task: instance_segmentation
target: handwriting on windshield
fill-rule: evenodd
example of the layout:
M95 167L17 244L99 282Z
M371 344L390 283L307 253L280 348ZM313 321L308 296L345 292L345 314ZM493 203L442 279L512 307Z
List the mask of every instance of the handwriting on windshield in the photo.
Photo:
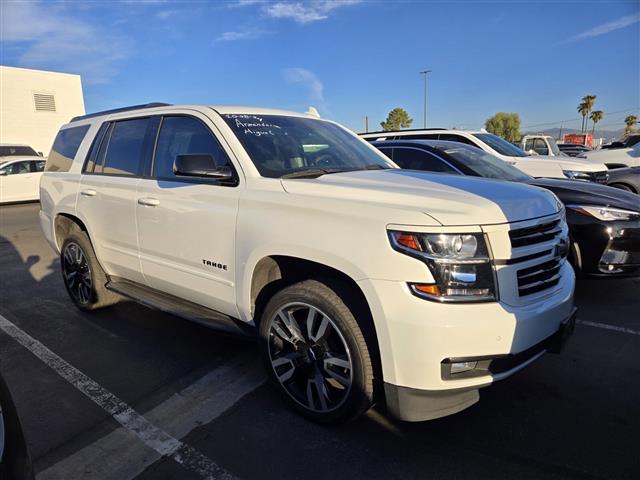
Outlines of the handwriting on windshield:
M274 129L281 129L282 127L276 124L265 122L263 118L255 115L237 114L228 114L226 117L235 121L236 127L246 135L253 135L258 137L263 136L275 136Z

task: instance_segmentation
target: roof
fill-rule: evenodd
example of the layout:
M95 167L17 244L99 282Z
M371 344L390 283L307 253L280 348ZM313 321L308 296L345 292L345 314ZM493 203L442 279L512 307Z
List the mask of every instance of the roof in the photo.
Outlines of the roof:
M391 131L365 132L357 134L363 136L374 136L378 135L382 136L389 135L397 135L412 134L424 132L425 133L444 132L461 133L472 134L489 133L478 130L466 130L450 128L422 128L420 129L410 129Z
M86 119L104 116L120 113L142 111L149 109L167 107L178 109L182 108L207 107L212 109L220 114L259 115L279 115L296 116L312 118L317 118L316 116L305 113L282 110L258 107L242 106L214 105L177 105L159 102L154 102L150 103L124 107L108 110L96 112L72 118L71 122L81 121Z

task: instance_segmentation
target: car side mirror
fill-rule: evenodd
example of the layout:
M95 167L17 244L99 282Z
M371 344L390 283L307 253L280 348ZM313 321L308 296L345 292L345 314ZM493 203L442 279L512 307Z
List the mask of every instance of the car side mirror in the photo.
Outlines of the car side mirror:
M184 154L182 155L177 155L173 166L173 170L176 175L181 176L206 177L223 180L232 178L233 174L232 169L228 166L218 167L212 155L208 154Z

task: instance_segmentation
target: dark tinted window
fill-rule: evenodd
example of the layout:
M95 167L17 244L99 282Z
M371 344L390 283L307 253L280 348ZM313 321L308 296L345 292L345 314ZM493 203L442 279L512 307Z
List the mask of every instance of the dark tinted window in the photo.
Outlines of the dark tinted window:
M529 155L519 148L500 137L490 133L479 133L472 135L479 139L500 154L506 156L527 157Z
M217 167L232 166L226 154L210 130L200 121L191 117L164 117L162 123L157 145L154 163L154 176L158 178L169 178L174 177L173 166L176 156L183 154L210 154L213 158Z
M379 148L380 151L390 159L393 159L393 149L389 148Z
M18 174L31 173L31 161L18 161L20 162L15 162L2 168L2 170L7 172L7 175L13 175Z
M440 134L439 136L439 140L447 141L451 141L461 143L476 147L478 146L469 139L461 135L449 134Z
M39 156L31 147L25 146L0 146L0 156Z
M45 161L43 160L41 161L33 161L32 163L32 167L33 171L37 172L41 172L44 171L45 163Z
M112 128L102 171L103 174L122 175L138 175L144 146L145 136L149 119L143 118L115 122Z
M421 170L435 172L457 173L455 170L438 158L427 151L410 148L397 147L394 148L393 159L395 163L404 169Z
M74 127L60 130L55 140L50 153L47 159L45 170L54 172L59 171L68 171L71 167L74 158L89 128L89 125Z
M104 148L100 148L102 144L104 139L107 138L105 135L111 124L107 122L102 125L91 146L88 154L86 163L84 169L85 172L93 172L96 162L97 157L101 159L98 163L102 164L102 157L104 153ZM102 155L98 157L99 150Z

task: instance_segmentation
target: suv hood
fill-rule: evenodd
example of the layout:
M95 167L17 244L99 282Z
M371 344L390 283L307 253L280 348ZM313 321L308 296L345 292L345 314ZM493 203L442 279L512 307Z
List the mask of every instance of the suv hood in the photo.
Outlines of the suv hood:
M558 196L561 201L566 204L576 204L602 206L607 206L636 211L640 211L640 195L624 191L616 188L589 182L574 180L536 179L529 182L529 184L549 189Z
M529 163L535 162L541 164L553 164L558 166L563 170L570 170L586 172L597 172L606 171L608 168L601 162L587 161L572 157L566 156L555 156L534 155L527 157L507 157L516 162L525 160Z
M323 175L315 179L281 179L283 187L290 194L369 203L377 206L416 211L428 215L443 225L484 225L514 222L553 214L559 211L559 204L553 195L539 188L517 183L464 176L438 174L398 169L347 172Z

